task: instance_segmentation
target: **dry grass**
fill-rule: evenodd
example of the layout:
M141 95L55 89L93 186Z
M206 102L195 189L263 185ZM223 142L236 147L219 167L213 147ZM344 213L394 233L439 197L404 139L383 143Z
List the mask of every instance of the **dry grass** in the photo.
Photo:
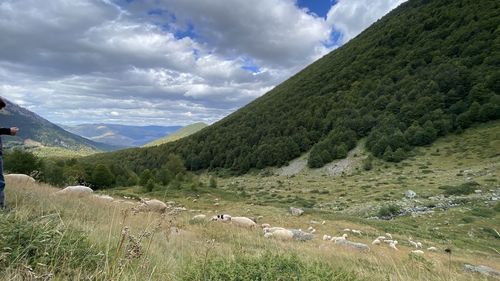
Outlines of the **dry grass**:
M498 266L498 257L482 257L464 252L453 253L450 271L446 253L426 253L424 257L414 257L409 254L411 248L402 245L399 251L392 251L385 246L371 246L371 252L361 253L319 240L304 242L283 242L263 238L260 229L243 229L230 225L215 223L189 224L190 214L169 216L152 213L134 213L129 205L124 203L110 203L86 197L57 196L53 194L58 189L42 184L32 184L16 182L7 182L8 203L13 207L15 217L26 218L37 216L56 216L64 226L83 230L92 242L102 250L106 258L97 279L108 280L179 280L185 265L194 259L205 258L224 257L230 260L237 256L246 255L258 256L270 251L285 254L298 253L301 260L327 262L331 267L354 272L363 280L475 280L481 277L463 272L463 263L488 265L492 267ZM263 214L265 222L282 226L306 229L313 216L290 217L278 208L258 206L250 206L252 214ZM374 227L343 220L328 220L325 225L314 225L319 234L340 234L343 228L353 228L360 229L366 234L361 237L352 237L353 240L369 244L373 237L383 232ZM3 280L29 280L30 269L22 268L6 269ZM223 211L233 214L244 214L248 212L241 204ZM43 280L53 278L48 275L35 273ZM396 235L395 239L405 241L407 237ZM173 226L181 230L177 232L171 230ZM204 210L207 214L212 211ZM82 268L82 275L86 274Z

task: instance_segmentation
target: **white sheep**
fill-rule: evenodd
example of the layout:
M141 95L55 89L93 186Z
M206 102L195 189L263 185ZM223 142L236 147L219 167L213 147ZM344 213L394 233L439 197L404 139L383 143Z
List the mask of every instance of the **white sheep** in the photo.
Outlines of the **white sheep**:
M320 223L323 225L327 224L326 223L326 221L324 220Z
M231 223L237 225L237 226L248 227L255 227L256 225L256 223L252 220L250 218L244 217L231 217L230 219Z
M326 235L323 235L323 241L331 241L332 237L333 236L328 235L324 234Z
M337 243L337 241L344 240L346 240L348 236L347 234L343 234L342 236L338 237L333 237L332 236L331 241L335 241L333 242Z
M206 215L202 214L197 214L199 215L192 216L194 217L190 220L195 221L202 221L206 220Z
M417 242L417 248L423 248L423 246L421 242Z
M115 199L114 198L108 195L102 195L96 194L95 193L94 198L105 201L110 202L111 202Z
M147 200L141 199L141 202L137 209L138 211L145 212L156 212L163 213L167 210L167 205L163 202L159 200L155 199Z
M381 242L378 238L376 239L372 242L372 245L380 245L381 243Z
M286 240L292 240L294 235L292 231L287 229L278 229L272 232L268 232L264 234L264 237L269 238L273 237L283 241Z
M220 215L213 216L211 219L211 221L218 221L227 222L231 221L231 216L227 214L218 214Z
M316 228L315 230L311 225L308 229L308 232L312 234L314 234L316 232Z
M36 180L32 177L24 174L7 174L3 177L7 180L14 180L27 183L34 183L35 181Z
M271 227L270 224L266 223L262 223L264 224L261 224L261 228L264 228L262 229L266 228L270 228Z
M85 186L79 185L77 186L68 186L61 190L56 193L61 194L72 194L81 195L93 193L93 190L90 188Z
M414 247L417 248L418 248L418 247L417 243L411 240L409 240L409 244Z
M436 252L439 250L435 247L430 247L428 248L427 249L427 250L432 252Z
M393 240L393 242L389 244L389 247L395 250L399 250L398 249L396 246L398 243L399 242L395 240L394 242Z
M393 236L389 233L385 233L385 237L386 235L389 239L393 239Z
M410 252L413 254L418 255L422 255L425 253L421 250L414 250Z
M362 232L360 230L356 230L352 229L351 232L358 235L362 235Z
M286 228L280 227L268 227L263 229L264 233L272 233L278 230L283 230Z
M348 228L346 228L342 231L346 232L350 232L351 230Z

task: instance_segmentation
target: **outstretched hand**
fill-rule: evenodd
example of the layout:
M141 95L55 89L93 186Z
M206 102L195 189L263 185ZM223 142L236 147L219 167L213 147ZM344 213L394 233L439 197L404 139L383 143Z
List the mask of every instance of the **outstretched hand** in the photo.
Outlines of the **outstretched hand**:
M19 130L17 127L11 127L10 130L11 135L14 136L16 135Z

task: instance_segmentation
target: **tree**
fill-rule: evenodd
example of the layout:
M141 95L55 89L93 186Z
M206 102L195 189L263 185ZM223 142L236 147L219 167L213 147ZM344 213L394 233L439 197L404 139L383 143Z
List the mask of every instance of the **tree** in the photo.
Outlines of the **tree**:
M212 188L216 188L217 186L217 181L215 177L216 176L210 176L209 181L209 187Z
M168 160L164 166L164 167L174 175L183 174L186 172L186 168L182 159L179 155L174 154L170 154L168 158Z
M140 177L139 184L142 186L146 186L149 181L153 178L153 174L150 169L146 169L141 172L139 179Z
M108 167L103 164L99 164L97 165L96 165L92 173L92 183L95 187L100 188L104 188L109 187L113 184L114 180L114 176L113 175L110 171Z
M4 157L5 170L14 173L18 173L30 175L33 172L39 170L40 166L40 163L37 157L31 152L25 151L18 149L16 149L11 152L7 153Z

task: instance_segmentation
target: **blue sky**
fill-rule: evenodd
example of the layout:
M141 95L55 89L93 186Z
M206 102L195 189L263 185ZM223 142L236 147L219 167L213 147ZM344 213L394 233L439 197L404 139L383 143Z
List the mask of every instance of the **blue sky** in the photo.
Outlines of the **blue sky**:
M156 125L185 125L196 122L213 123L267 92L308 65L348 41L405 0L307 0L126 0L0 0L0 36L10 40L0 40L0 95L33 111L53 122L62 124L101 123Z

